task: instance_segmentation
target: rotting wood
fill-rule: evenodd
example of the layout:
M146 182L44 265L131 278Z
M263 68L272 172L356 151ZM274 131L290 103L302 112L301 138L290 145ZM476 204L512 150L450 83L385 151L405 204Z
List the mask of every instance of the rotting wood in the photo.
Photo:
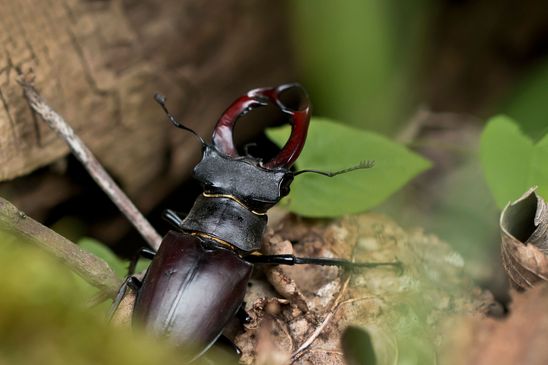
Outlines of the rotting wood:
M182 120L205 137L209 136L218 116L235 97L252 88L291 80L291 64L288 60L288 46L283 8L276 3L260 2L244 3L234 0L219 2L214 6L197 0L177 0L127 2L54 0L44 3L17 2L0 0L0 49L4 55L0 60L0 182L30 173L67 155L68 149L51 131L36 120L15 81L17 68L25 71L32 69L36 75L36 84L48 102L68 120L79 120L73 127L115 179L138 205L148 212L191 174L191 167L199 157L199 146L189 142L189 136L184 133L173 133L151 95L157 90L163 93L170 99L170 109ZM0 193L21 208L37 217L45 217L50 209L74 194L74 189L59 189L54 199L25 199L28 193L21 181L1 183ZM44 185L63 176L64 170L42 170L32 178L35 185ZM248 138L264 128L265 120L247 124L242 130L243 137ZM111 243L120 238L118 234L107 238Z
M134 204L120 188L95 157L89 149L75 133L69 124L56 112L49 106L30 82L29 83L22 74L18 81L22 87L31 107L68 144L72 152L76 157L84 166L90 175L109 197L112 201L128 219L153 249L158 250L161 242L161 237Z

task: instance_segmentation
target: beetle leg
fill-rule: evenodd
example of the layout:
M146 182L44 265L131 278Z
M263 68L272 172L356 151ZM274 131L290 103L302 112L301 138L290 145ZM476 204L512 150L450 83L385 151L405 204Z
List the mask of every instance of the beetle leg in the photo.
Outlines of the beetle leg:
M239 358L241 356L242 352L241 350L234 342L224 335L220 335L215 343L216 345L220 345L228 348L234 351L234 352L238 357Z
M108 315L109 320L111 320L123 299L125 298L128 288L135 291L138 291L142 285L141 281L135 277L130 275L125 279L118 292L114 300Z
M354 262L342 259L320 258L302 257L298 257L288 254L284 254L280 255L249 255L244 258L247 261L251 263L286 265L290 265L307 264L327 266L336 266L348 269L352 269L369 268L387 266L393 266L401 272L402 270L402 264L400 261L386 262Z
M140 258L153 259L156 254L156 252L155 251L148 248L142 247L138 252L132 259L128 268L128 280L135 272L136 266Z
M242 325L250 323L252 319L245 309L245 302L242 302L242 303L235 315Z
M127 281L128 283L129 278L129 276L123 283L118 291L118 292L114 300L108 315L109 320L112 319L113 314L115 313L122 300L125 296L128 286Z
M181 229L183 223L183 219L174 211L170 209L165 209L162 214L162 218L172 225L174 228Z
M129 276L126 280L127 284L128 285L126 286L135 291L139 291L142 286L143 285L141 280L140 280L134 276Z

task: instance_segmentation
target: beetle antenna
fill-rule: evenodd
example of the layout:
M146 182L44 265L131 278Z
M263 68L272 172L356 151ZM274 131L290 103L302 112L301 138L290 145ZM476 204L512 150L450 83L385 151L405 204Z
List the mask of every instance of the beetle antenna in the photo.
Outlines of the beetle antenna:
M349 172L360 169L365 169L373 167L376 163L372 160L365 160L356 165L349 168L344 169L332 172L327 171L315 170L306 169L297 171L293 173L293 177L303 173L313 173L323 175L328 177L332 177Z
M154 93L154 98L156 102L160 105L166 114L168 118L169 121L176 127L187 131L191 133L198 138L202 145L205 146L208 144L203 140L203 138L197 134L194 130L186 126L181 123L170 113L165 104L167 99L166 98L166 97L158 93Z

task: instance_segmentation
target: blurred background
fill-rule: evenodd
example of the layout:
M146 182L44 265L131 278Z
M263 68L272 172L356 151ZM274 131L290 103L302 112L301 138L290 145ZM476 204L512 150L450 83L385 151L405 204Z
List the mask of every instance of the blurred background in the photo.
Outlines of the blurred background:
M479 136L487 118L500 113L511 115L534 141L547 132L548 118L544 105L548 89L548 7L537 1L453 0L348 0L344 1L310 0L263 1L233 0L206 2L195 0L51 1L45 6L0 0L1 44L6 56L0 63L0 180L0 195L36 219L51 226L75 242L88 235L109 245L121 256L131 256L144 243L51 131L31 114L15 81L16 69L34 70L36 85L52 106L62 113L163 235L169 229L159 218L162 209L188 210L200 188L190 178L192 167L199 159L199 144L188 135L172 128L151 96L155 90L167 95L171 111L206 138L219 115L236 97L255 87L298 81L309 91L316 116L328 117L345 124L384 134L432 160L434 166L376 209L390 216L401 225L423 229L444 239L466 258L468 272L481 284L504 296L504 286L499 263L498 209L488 189L479 164L478 149ZM266 126L277 125L276 115L267 112L244 118L237 128L240 144L257 140L265 151L273 148L262 132Z

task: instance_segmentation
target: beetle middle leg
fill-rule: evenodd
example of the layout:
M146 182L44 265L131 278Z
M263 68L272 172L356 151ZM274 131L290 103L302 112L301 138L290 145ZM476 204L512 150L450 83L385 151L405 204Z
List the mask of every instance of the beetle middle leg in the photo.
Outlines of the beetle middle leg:
M142 247L132 259L128 268L128 273L127 275L128 279L132 277L133 277L134 274L136 269L137 264L140 258L145 258L151 260L155 257L156 253L154 250L144 247Z
M128 273L117 294L114 300L108 315L108 318L112 321L116 315L121 304L126 298L128 293L128 289L135 293L139 292L142 285L142 281L138 278L134 276L137 264L140 258L153 259L157 253L155 251L148 248L141 248L138 252L132 259L128 267Z
M127 297L128 289L132 291L133 293L137 293L140 289L142 285L142 281L133 275L129 275L125 280L118 291L107 317L111 321L115 320L115 317L120 317L116 315L121 304ZM116 321L120 321L119 319Z
M170 209L165 209L162 214L162 218L165 220L175 228L179 230L181 230L183 225L183 219L174 211Z

